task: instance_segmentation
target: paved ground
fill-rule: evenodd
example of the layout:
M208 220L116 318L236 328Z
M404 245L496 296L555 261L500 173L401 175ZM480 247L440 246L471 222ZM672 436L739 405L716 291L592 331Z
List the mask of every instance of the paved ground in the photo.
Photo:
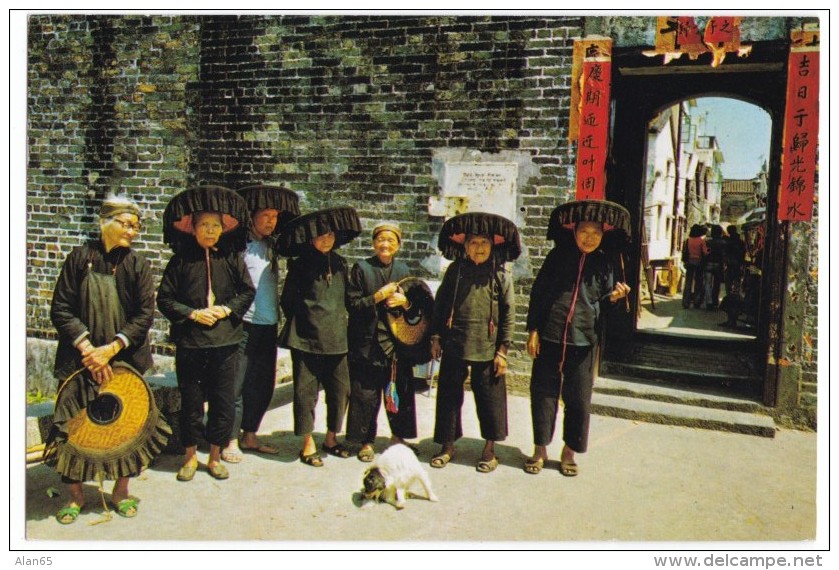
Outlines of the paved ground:
M463 416L466 437L458 443L456 459L443 470L427 467L440 502L412 499L402 512L386 504L362 503L359 493L364 465L355 459L327 458L325 467L316 470L297 461L298 439L293 436L289 384L281 385L263 425L264 439L282 448L277 457L248 455L242 464L230 466L231 479L217 482L202 469L189 484L176 481L179 456L165 455L131 484L131 492L141 499L139 516L132 520L117 517L98 525L104 514L96 484L87 484L88 507L75 524L62 527L52 518L67 496L55 472L40 463L26 467L25 521L20 532L23 548L49 549L244 548L301 549L310 541L328 541L318 547L329 549L369 548L371 541L417 549L467 547L480 540L515 549L618 547L647 542L721 541L732 547L744 541L782 541L785 548L813 548L817 537L817 434L783 430L773 439L688 428L656 425L599 416L593 418L589 453L579 456L581 474L575 478L561 477L553 460L539 476L527 475L520 469L525 455L532 450L528 399L510 395L510 437L497 450L502 465L491 475L475 472L481 446L471 393L467 395ZM418 395L418 421L423 437L432 432L434 398ZM424 465L437 447L427 436L419 440ZM325 410L320 398L316 435L321 440ZM387 422L380 417L380 448L388 438ZM562 444L557 440L548 450L556 459ZM62 495L50 498L47 489L57 487ZM823 519L818 533L825 533Z
M646 296L642 301L641 314L638 320L638 328L647 332L654 332L659 334L691 337L720 338L735 340L742 340L753 339L755 335L754 329L749 329L743 324L736 329L720 327L720 323L727 321L727 315L723 310L717 309L709 310L702 308L694 308L684 309L681 304L681 294L672 297L656 294L654 309Z

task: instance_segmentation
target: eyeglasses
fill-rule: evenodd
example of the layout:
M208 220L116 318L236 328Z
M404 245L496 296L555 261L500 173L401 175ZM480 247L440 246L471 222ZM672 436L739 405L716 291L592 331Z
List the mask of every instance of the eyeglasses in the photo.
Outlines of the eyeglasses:
M126 231L130 229L137 233L138 233L142 230L142 226L140 223L136 223L128 222L114 217L113 221L120 225L122 229Z

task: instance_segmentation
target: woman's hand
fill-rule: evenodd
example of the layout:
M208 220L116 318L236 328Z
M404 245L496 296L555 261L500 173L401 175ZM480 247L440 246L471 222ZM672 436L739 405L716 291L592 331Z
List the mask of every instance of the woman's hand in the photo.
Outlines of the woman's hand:
M526 346L528 354L531 358L535 358L539 355L540 349L540 341L538 331L534 330L530 332Z
M494 366L495 376L499 377L505 374L507 370L507 360L505 356L497 352L494 359Z
M609 300L613 303L622 298L627 296L631 289L627 284L622 282L618 282L613 290L609 296Z
M431 338L431 344L430 348L431 358L434 360L440 360L442 353L442 349L440 343L439 337L435 336Z
M385 285L378 290L374 294L374 299L376 303L381 302L387 300L397 291L398 287L397 283L391 282Z
M230 315L232 311L226 306L215 305L208 308L207 310L211 312L214 317L218 320L226 318Z
M89 371L96 382L100 384L105 380L109 380L113 377L113 372L109 362L120 350L122 346L119 342L115 341L95 348L89 341L84 341L83 345L78 346L82 356L82 363Z
M391 296L386 299L386 306L389 308L394 308L407 305L408 301L406 296L402 292L397 290Z
M92 372L91 374L94 380L98 384L102 384L103 381L107 380L111 380L113 376L113 368L109 365L107 365L102 368L96 372Z
M217 322L218 318L209 307L205 309L196 309L191 313L189 318L194 321L200 324L208 327L212 326Z

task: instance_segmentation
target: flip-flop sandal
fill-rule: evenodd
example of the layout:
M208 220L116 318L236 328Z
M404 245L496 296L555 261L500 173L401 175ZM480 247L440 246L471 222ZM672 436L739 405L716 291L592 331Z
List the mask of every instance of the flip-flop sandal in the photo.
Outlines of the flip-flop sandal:
M229 478L229 472L225 466L220 463L218 463L211 467L208 465L208 471L210 475L214 478L218 480L223 480Z
M299 455L300 461L305 464L310 466L317 467L322 467L324 464L322 459L317 451L311 454L306 455L301 451Z
M330 455L341 458L348 458L352 455L351 452L344 447L340 443L333 446L329 447L324 444L321 445L321 449L326 452Z
M138 499L126 498L113 505L118 515L119 515L125 518L134 518L138 513Z
M80 514L82 507L74 503L61 508L56 514L55 517L60 524L67 525L74 523Z
M240 445L240 449L245 453L256 453L268 455L279 455L279 449L270 445L265 444L261 444L256 447L245 447Z
M224 461L228 463L235 464L239 463L244 459L241 453L234 451L229 451L225 450L221 452L220 458Z
M434 468L443 468L453 459L454 455L453 453L441 453L433 457L430 462L430 466Z
M493 457L492 459L488 461L482 460L477 463L476 468L477 471L483 473L489 473L493 471L498 467L499 463L497 457Z
M568 477L573 477L578 475L578 466L574 461L566 462L560 461L559 470L562 475Z
M362 449L358 452L357 457L360 461L368 463L373 461L375 457L375 450L371 447L362 447Z
M540 458L538 460L528 459L525 461L524 468L524 472L535 475L540 473L544 466L544 459Z

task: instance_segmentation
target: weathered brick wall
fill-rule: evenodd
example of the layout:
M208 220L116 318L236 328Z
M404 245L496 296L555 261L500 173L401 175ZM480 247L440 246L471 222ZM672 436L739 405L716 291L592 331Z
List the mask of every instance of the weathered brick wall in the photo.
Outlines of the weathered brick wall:
M402 256L422 274L419 262L436 253L435 240L442 219L428 217L427 198L440 192L430 166L434 149L467 148L489 153L515 149L531 153L540 173L520 190L526 223L521 235L536 259L548 252L544 237L549 211L561 200L569 199L574 157L566 133L570 98L571 38L580 34L579 18L458 17L389 18L381 17L127 17L40 16L30 19L30 129L32 144L28 194L30 283L29 334L49 337L48 303L60 263L70 248L96 232L96 207L107 191L125 189L149 212L138 247L161 272L169 253L161 243L160 217L166 200L192 183L208 182L237 187L258 182L284 184L299 193L303 211L336 205L355 205L367 230L383 218L400 222L405 234ZM343 250L350 261L370 254L367 240L358 240ZM527 280L518 283L518 309L521 321L527 305ZM152 335L155 342L165 341L166 322L158 318ZM523 325L517 332L523 346Z
M490 153L517 148L531 153L542 174L521 190L527 223L522 234L537 256L546 253L545 233L548 213L557 203L559 192L568 190L571 158L566 128L570 97L571 38L580 32L578 19L465 18L295 17L212 17L202 21L201 92L198 116L201 127L199 178L235 187L260 181L282 183L300 193L303 211L342 204L355 205L367 229L382 219L398 220L405 234L402 257L415 267L428 255L436 255L435 237L442 219L428 217L427 199L439 191L430 169L433 149L459 147ZM350 259L370 254L370 245L364 238L343 249ZM522 322L527 300L520 282L518 304ZM523 325L518 332L523 347Z
M27 286L28 291L27 334L46 338L54 334L48 315L52 291L62 260L73 247L98 234L98 207L107 192L127 193L144 209L144 230L134 247L150 259L159 275L169 254L162 242L161 215L167 200L194 180L195 143L194 105L189 102L187 86L198 81L199 22L194 18L162 16L32 16L29 21L28 115L29 151L27 199ZM158 319L153 337L160 339L166 326Z

